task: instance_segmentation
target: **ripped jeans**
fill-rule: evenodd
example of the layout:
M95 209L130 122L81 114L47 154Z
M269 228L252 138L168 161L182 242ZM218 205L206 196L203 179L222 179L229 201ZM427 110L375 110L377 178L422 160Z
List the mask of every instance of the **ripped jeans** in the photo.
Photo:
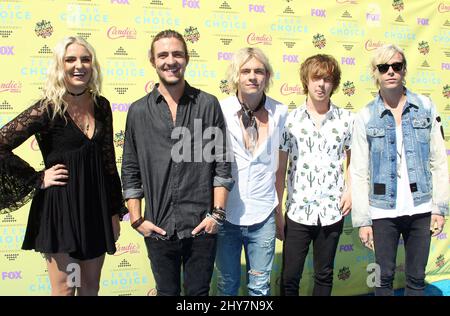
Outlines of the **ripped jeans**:
M241 257L242 245L244 248L246 263L248 294L251 296L266 296L270 295L270 273L271 273L275 249L275 222L274 211L263 222L249 226L240 226L225 222L219 229L217 240L216 265L218 272L218 295L234 296L238 295L241 278Z

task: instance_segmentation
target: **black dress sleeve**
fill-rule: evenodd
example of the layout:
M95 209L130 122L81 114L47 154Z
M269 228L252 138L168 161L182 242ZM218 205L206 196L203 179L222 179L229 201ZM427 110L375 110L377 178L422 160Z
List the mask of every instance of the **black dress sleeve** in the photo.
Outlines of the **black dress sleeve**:
M113 139L113 120L112 113L109 101L101 96L98 102L104 113L104 128L105 130L102 148L102 155L105 168L105 176L108 192L111 196L111 215L119 215L120 219L129 212L125 206L122 192L121 183L117 168L115 154Z
M17 210L26 204L33 197L35 190L39 189L43 181L44 171L38 172L26 162L12 152L17 147L27 140L31 136L43 130L48 126L50 119L46 107L40 102L38 102L30 107L0 129L0 214L8 213Z

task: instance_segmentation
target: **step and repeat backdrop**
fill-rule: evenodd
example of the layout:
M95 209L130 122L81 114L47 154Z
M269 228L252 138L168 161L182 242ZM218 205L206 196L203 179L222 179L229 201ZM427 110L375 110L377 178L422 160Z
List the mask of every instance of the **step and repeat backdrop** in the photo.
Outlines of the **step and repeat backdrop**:
M334 102L344 108L356 111L373 99L377 92L370 76L369 61L374 50L386 43L395 43L405 50L408 61L407 85L411 90L429 96L439 108L446 134L450 135L449 121L450 107L450 1L410 0L324 0L320 1L282 0L13 0L0 2L0 128L39 98L46 75L46 69L56 42L68 35L82 36L95 47L103 72L103 95L110 100L114 117L114 138L118 169L121 165L126 115L130 104L150 91L158 79L146 56L153 36L160 31L168 28L177 30L185 36L191 58L186 73L186 78L190 84L215 95L220 101L229 95L224 74L234 51L245 46L259 47L267 54L275 71L274 82L268 94L293 109L304 101L298 73L301 62L311 55L319 53L331 54L341 63L342 77L340 89L333 97ZM49 295L50 287L44 259L39 253L21 250L29 209L28 205L17 211L0 217L0 295ZM143 238L130 228L129 221L125 218L115 254L106 258L101 280L100 295L155 295L155 286ZM337 251L333 295L357 295L371 292L373 253L362 246L348 216ZM450 279L449 224L445 231L433 239L427 269L427 282ZM42 158L37 144L33 136L15 151L37 169L43 169ZM301 286L301 295L310 295L312 291L312 254L307 259ZM273 295L278 295L281 264L281 244L278 240L272 278ZM404 249L400 245L395 286L404 286ZM214 274L211 293L216 294L216 278ZM245 266L242 260L242 279L245 284ZM240 294L247 294L242 287ZM445 140L449 149L449 138Z

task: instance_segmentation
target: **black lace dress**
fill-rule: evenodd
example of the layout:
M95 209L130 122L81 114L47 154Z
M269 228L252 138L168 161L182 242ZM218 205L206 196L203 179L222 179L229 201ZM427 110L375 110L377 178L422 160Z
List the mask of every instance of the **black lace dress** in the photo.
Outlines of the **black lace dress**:
M113 141L112 114L108 100L99 96L94 107L95 119L95 130L91 140L82 132L67 113L62 117L58 115L53 119L45 106L39 102L32 106L6 125L0 131L0 213L6 213L18 209L32 198L27 227L22 249L28 250L32 249L44 253L67 253L74 258L83 260L95 258L105 253L112 254L116 251L112 228L111 216L125 211L121 190L121 185L116 165ZM52 186L46 189L39 189L43 179L44 171L38 172L11 151L28 139L34 134L41 150L46 170L56 164L65 164L70 175L65 186Z

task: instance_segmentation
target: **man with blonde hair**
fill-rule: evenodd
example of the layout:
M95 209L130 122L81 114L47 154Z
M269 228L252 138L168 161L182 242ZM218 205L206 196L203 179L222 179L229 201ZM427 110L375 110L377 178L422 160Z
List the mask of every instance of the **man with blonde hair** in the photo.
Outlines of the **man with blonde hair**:
M229 195L227 204L228 208L226 220L219 229L216 262L219 273L218 284L219 295L237 295L240 286L241 272L241 253L243 245L247 263L247 279L248 291L251 296L270 295L270 278L275 248L275 209L278 203L275 187L275 174L277 166L279 135L287 115L287 107L266 95L273 75L273 71L266 56L260 49L247 47L238 50L234 55L228 70L228 80L230 87L236 94L222 101L221 106L226 122L229 142L233 150L232 176L236 181L236 185Z
M393 283L396 265L396 256L400 235L403 236L405 252L406 295L423 295L425 286L425 270L429 253L431 236L436 236L442 232L445 220L444 215L448 214L448 174L447 159L440 121L436 108L428 97L410 92L404 85L407 66L405 55L401 49L394 45L385 45L376 51L371 63L372 73L380 94L360 111L355 121L353 140L352 170L353 204L352 220L354 227L359 227L359 236L362 243L367 247L375 251L375 259L380 268L380 275L376 282L375 295L393 295Z

